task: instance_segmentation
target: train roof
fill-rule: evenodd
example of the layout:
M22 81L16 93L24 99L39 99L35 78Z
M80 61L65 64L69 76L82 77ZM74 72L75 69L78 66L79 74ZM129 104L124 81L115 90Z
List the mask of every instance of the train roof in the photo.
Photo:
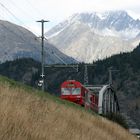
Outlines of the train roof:
M80 81L72 80L68 80L64 81L61 85L61 88L63 86L67 86L67 84L74 84L79 86L83 86L82 83L78 82Z

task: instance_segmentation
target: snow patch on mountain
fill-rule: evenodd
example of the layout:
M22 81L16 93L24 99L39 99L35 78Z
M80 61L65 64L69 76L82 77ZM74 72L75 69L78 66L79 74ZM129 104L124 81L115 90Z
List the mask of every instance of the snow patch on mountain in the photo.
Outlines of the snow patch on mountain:
M127 12L123 11L107 11L109 12L100 13L96 12L88 13L77 13L73 15L63 22L59 24L53 28L48 32L46 34L49 39L49 41L55 45L60 50L64 53L75 58L76 59L80 61L88 62L92 62L94 60L103 59L110 56L114 54L119 54L117 53L131 51L136 47L140 40L136 39L140 36L140 20L138 19L136 20L131 17Z
M63 28L57 32L56 32L48 37L47 35L47 37L48 39L53 37L56 36L63 31L66 27Z
M128 29L128 28L124 30L120 31L119 32L113 29L106 28L102 30L94 29L93 27L92 31L93 31L97 34L103 36L111 36L121 38L125 40L127 40L135 38L140 32L140 30L138 29Z
M106 19L106 15L105 15L101 13L96 13L97 16L102 20Z

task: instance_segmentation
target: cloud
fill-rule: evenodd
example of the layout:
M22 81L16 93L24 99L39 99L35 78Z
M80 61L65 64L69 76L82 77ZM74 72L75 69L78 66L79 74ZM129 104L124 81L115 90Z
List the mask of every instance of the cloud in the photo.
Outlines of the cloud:
M49 28L54 25L75 13L79 12L90 11L95 11L100 12L108 10L124 10L129 11L130 14L135 17L140 19L140 0L1 0L1 4L2 2L12 13L26 24L33 28L37 30L39 29L39 27L35 21L38 20L42 19L46 19L52 21L49 23L47 23L46 28ZM8 19L8 20L16 22L19 24L21 23L18 21L11 15L1 7L0 8L0 13L5 13L2 15L0 14L0 16L5 16L4 17L4 19Z

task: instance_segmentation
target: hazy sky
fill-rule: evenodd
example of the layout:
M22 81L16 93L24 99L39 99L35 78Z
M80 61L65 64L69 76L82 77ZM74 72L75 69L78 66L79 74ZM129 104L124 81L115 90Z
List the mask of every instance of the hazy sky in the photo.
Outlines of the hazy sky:
M50 20L50 22L45 24L45 26L46 30L51 28L51 27L65 19L75 13L80 12L93 12L91 11L101 12L111 10L124 10L128 12L129 14L135 18L139 18L140 20L140 0L0 0L0 19L2 19L10 21L26 27L27 28L29 27L31 30L40 33L40 24L35 22L37 20L43 19Z

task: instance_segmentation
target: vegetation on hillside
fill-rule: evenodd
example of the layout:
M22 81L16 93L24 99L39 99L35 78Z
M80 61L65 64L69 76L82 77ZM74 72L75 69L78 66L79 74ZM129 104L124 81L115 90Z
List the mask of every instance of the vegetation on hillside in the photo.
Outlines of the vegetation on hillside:
M94 73L93 78L93 83L98 83L96 84L105 83L107 80L108 82L108 70L111 66L113 68L111 69L120 70L117 72L113 72L113 80L114 85L117 90L117 92L119 100L121 107L122 112L124 112L131 116L132 119L136 122L140 129L140 122L139 118L140 114L140 83L140 58L139 60L140 54L140 45L132 52L128 53L124 53L117 55L111 57L105 60L103 60L95 62L96 66L94 70L94 72L92 70L91 73ZM92 79L91 77L90 82Z
M88 68L89 84L104 84L108 83L108 70L111 66L113 70L114 69L119 70L119 72L113 72L113 84L117 90L117 93L121 107L121 112L125 112L129 115L136 121L140 128L140 122L139 118L140 114L140 81L140 58L139 60L140 52L140 45L132 52L128 53L124 53L113 56L104 60L101 60L93 63L96 65L94 67L90 67ZM33 86L38 88L38 80L39 82L41 72L40 71L40 63L37 62L31 59L21 59L10 62L7 62L0 65L0 74L7 76L10 78L14 79L23 83L26 83ZM79 81L83 83L84 75L84 63L79 64L79 69L78 73L72 68L45 68L45 75L46 73L45 82L46 82L45 86L49 92L59 96L60 92L60 86L62 82L68 79L74 79Z
M4 78L0 76L0 125L1 123L0 132L0 139L3 140L47 140L92 140L133 140L137 139L127 131L118 125L107 120L101 117L93 115L82 110L77 108L79 106L71 107L67 102L63 101L59 102L61 100L46 93L44 96L36 96L40 95L45 94L36 90L23 85ZM65 103L65 106L62 104Z

